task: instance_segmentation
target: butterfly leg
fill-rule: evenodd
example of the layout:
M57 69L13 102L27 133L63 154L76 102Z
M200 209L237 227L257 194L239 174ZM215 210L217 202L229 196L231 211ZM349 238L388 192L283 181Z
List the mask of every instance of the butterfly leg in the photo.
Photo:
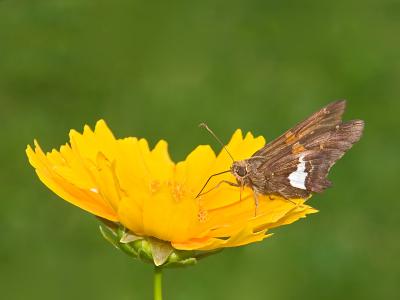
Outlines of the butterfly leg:
M284 199L285 200L292 203L292 204L297 206L297 203L289 198L288 194L287 196L283 191L278 191L279 193Z
M199 197L202 193L202 192L205 188L211 179L216 176L226 173L231 172L230 170L225 170L227 171L223 171L218 173L213 174L210 176L209 177L204 185L195 198Z
M196 196L196 198L200 196L204 195L216 189L223 183L229 184L229 185L237 187L241 187L240 186L238 183L234 183L226 180L223 180L221 181L215 186L207 191L200 194Z
M254 201L255 207L255 211L254 215L256 218L257 214L257 210L259 205L259 201L258 197L257 192L253 190Z

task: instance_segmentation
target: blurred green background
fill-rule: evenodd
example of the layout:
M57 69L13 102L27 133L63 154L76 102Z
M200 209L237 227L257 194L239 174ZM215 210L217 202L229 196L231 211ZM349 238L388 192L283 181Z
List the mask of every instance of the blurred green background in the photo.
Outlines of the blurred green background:
M328 102L342 98L349 99L345 119L360 118L367 121L364 138L333 169L330 175L335 187L315 197L309 202L321 212L287 227L275 230L278 234L262 243L224 251L203 261L196 267L165 271L165 299L400 299L399 185L400 43L400 2L392 0L372 1L261 1L247 0L225 1L176 1L2 0L0 4L0 94L1 148L0 189L2 196L0 215L0 292L3 299L151 299L152 267L130 259L113 248L100 237L96 219L58 198L41 184L28 164L23 150L36 136L47 151L65 142L70 128L81 129L85 123L92 125L100 118L104 118L118 137L133 135L148 138L153 145L160 138L168 139L173 160L180 160L197 145L210 143L220 149L209 135L196 126L205 120L226 142L234 130L239 127L272 139Z

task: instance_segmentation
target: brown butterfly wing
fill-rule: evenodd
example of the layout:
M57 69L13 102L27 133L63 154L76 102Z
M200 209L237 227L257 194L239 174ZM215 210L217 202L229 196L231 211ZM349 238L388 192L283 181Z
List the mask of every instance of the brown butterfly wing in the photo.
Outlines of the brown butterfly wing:
M290 150L290 146L296 143L301 138L310 134L319 131L327 130L331 129L341 122L341 118L345 109L346 103L345 99L340 101L334 102L321 109L313 114L305 120L283 134L274 140L268 143L262 148L253 154L252 156L261 156L266 158L275 157L278 155L283 156L287 150Z
M353 144L359 140L363 132L364 122L360 120L342 122L341 117L345 107L345 101L339 101L328 105L276 139L258 151L249 159L249 163L257 161L257 172L253 179L255 189L259 192L265 194L276 194L288 198L303 198L308 196L313 192L321 192L332 184L326 177L333 164L344 155L347 150L351 148Z

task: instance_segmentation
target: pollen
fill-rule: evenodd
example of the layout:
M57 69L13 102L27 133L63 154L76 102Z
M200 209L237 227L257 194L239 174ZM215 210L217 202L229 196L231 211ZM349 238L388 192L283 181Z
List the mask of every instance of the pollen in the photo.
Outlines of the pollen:
M149 190L150 188L150 193L154 195L155 194L161 189L161 185L160 181L156 180L154 180L150 182Z
M200 208L197 215L198 219L200 223L206 223L209 218L208 211L201 208Z
M184 196L185 194L185 189L183 185L179 183L170 181L169 180L168 184L170 188L170 192L175 202L180 202Z

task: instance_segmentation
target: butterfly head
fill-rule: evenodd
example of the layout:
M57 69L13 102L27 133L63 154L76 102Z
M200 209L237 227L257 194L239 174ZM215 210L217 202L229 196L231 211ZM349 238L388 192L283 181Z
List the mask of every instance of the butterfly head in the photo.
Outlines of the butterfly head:
M248 163L244 160L240 161L234 161L231 167L231 171L238 181L243 182L243 181L248 175Z

